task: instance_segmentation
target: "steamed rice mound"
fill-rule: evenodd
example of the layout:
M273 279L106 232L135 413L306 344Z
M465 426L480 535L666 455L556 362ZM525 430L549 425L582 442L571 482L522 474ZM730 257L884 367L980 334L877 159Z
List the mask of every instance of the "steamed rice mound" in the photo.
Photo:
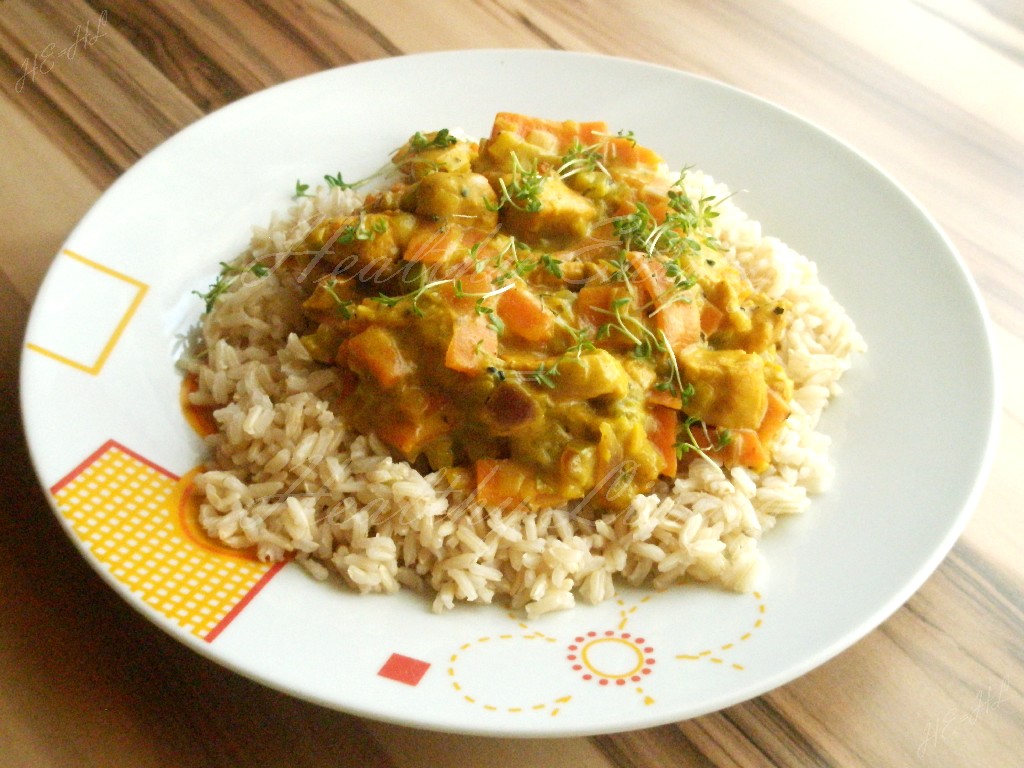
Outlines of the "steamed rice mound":
M393 457L376 436L356 434L332 411L343 386L336 369L314 362L296 333L303 325L302 292L284 268L261 275L242 268L200 323L194 350L184 365L199 383L192 404L213 408L218 431L208 438L209 457L196 483L201 500L200 523L210 535L232 547L254 548L264 562L293 558L318 579L338 577L358 592L394 592L404 586L431 596L434 611L449 609L458 601L488 603L498 600L531 616L574 606L576 599L595 604L614 596L617 582L663 589L681 582L710 582L738 592L754 589L761 563L757 542L779 517L802 512L829 481L828 437L814 430L823 409L839 390L838 381L863 343L852 323L818 278L814 264L768 235L728 199L728 190L693 170L685 178L690 196L715 195L720 202L714 233L726 250L721 255L741 268L756 289L793 307L781 339L780 361L794 384L792 411L773 446L771 467L760 474L696 459L674 481L660 480L652 493L635 497L625 510L596 517L570 504L537 512L522 508L484 508L467 491L447 486L441 473L424 475ZM254 233L250 247L235 263L279 265L319 219L353 213L362 201L353 191L324 187Z

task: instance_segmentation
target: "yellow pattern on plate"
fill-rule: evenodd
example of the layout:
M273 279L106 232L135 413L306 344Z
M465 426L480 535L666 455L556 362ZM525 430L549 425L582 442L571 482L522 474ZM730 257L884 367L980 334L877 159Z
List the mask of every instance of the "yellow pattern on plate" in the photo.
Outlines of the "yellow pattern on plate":
M281 565L263 564L240 552L229 553L198 540L182 519L191 473L180 479L110 440L52 490L57 506L82 542L117 581L162 615L198 637L211 642Z
M66 258L63 263L56 263L52 275L64 275L66 299L59 318L54 318L55 326L44 326L42 333L47 340L46 345L28 342L25 347L45 356L91 375L98 375L142 301L148 289L146 284L65 248L60 255ZM76 338L71 331L74 327L110 327L110 332L96 352L86 340Z

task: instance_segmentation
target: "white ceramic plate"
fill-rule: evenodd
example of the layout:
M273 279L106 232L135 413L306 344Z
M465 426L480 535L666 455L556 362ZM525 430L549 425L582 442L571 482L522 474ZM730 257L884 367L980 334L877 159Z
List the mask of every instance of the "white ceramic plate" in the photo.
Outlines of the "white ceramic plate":
M72 233L44 282L28 328L22 368L23 410L33 461L60 519L87 559L127 601L183 643L230 668L291 694L365 716L449 731L490 734L565 735L631 730L703 714L761 694L817 666L870 631L908 598L940 562L964 526L989 463L997 404L990 336L976 290L955 251L930 218L887 176L836 139L777 107L715 82L637 62L557 52L473 51L394 58L328 71L263 91L209 115L156 149L114 184ZM297 178L310 181L340 170L350 179L369 173L414 131L458 126L471 135L485 134L501 109L562 119L603 119L660 152L673 168L693 164L741 192L737 203L771 232L817 262L823 280L852 315L869 344L822 423L834 440L835 483L802 517L784 521L762 541L769 568L758 594L735 595L693 586L656 594L627 590L616 600L527 622L497 607L464 607L438 617L421 596L361 597L312 580L296 566L270 568L198 543L177 519L179 480L201 461L201 443L181 417L174 361L179 337L197 318L202 304L189 292L207 287L218 265L244 249L252 227L287 206Z

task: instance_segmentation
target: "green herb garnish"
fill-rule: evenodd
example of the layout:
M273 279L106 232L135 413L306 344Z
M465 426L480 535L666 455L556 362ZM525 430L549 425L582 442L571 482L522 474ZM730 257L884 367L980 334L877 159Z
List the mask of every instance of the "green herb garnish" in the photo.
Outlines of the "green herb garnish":
M497 210L507 204L519 210L531 213L536 213L540 211L542 204L539 195L547 178L535 169L527 171L521 164L514 151L511 155L513 165L512 180L508 184L502 177L498 181L501 193L497 206L492 209Z
M220 261L221 270L216 279L204 293L194 289L192 292L205 302L205 313L210 313L217 299L225 292L238 276L247 271L251 272L261 278L269 274L270 270L267 266L259 262L252 264L245 268Z
M429 138L421 132L416 132L410 140L409 145L412 150L421 151L432 148L440 148L442 149L457 143L456 137L452 136L447 128L443 128L435 133L433 137Z

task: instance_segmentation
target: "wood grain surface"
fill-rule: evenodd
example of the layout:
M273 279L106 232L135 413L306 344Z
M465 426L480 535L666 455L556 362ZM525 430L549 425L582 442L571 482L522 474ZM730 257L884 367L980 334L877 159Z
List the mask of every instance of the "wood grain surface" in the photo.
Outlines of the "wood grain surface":
M0 766L42 768L74 766L336 766L620 766L1024 766L1024 515L1024 6L1017 0L585 0L409 0L128 2L123 0L1 0L0 5L0 446ZM608 53L671 66L730 83L805 116L872 158L923 203L957 246L980 289L994 324L1001 364L1002 418L994 467L970 524L939 569L901 609L851 649L786 686L714 714L649 730L590 738L518 740L449 736L368 721L289 698L229 672L176 643L128 607L86 564L59 526L33 476L17 408L17 374L27 314L45 272L73 225L120 174L160 142L216 108L273 84L348 63L423 51L483 47L551 48ZM103 34L61 57L86 22Z

